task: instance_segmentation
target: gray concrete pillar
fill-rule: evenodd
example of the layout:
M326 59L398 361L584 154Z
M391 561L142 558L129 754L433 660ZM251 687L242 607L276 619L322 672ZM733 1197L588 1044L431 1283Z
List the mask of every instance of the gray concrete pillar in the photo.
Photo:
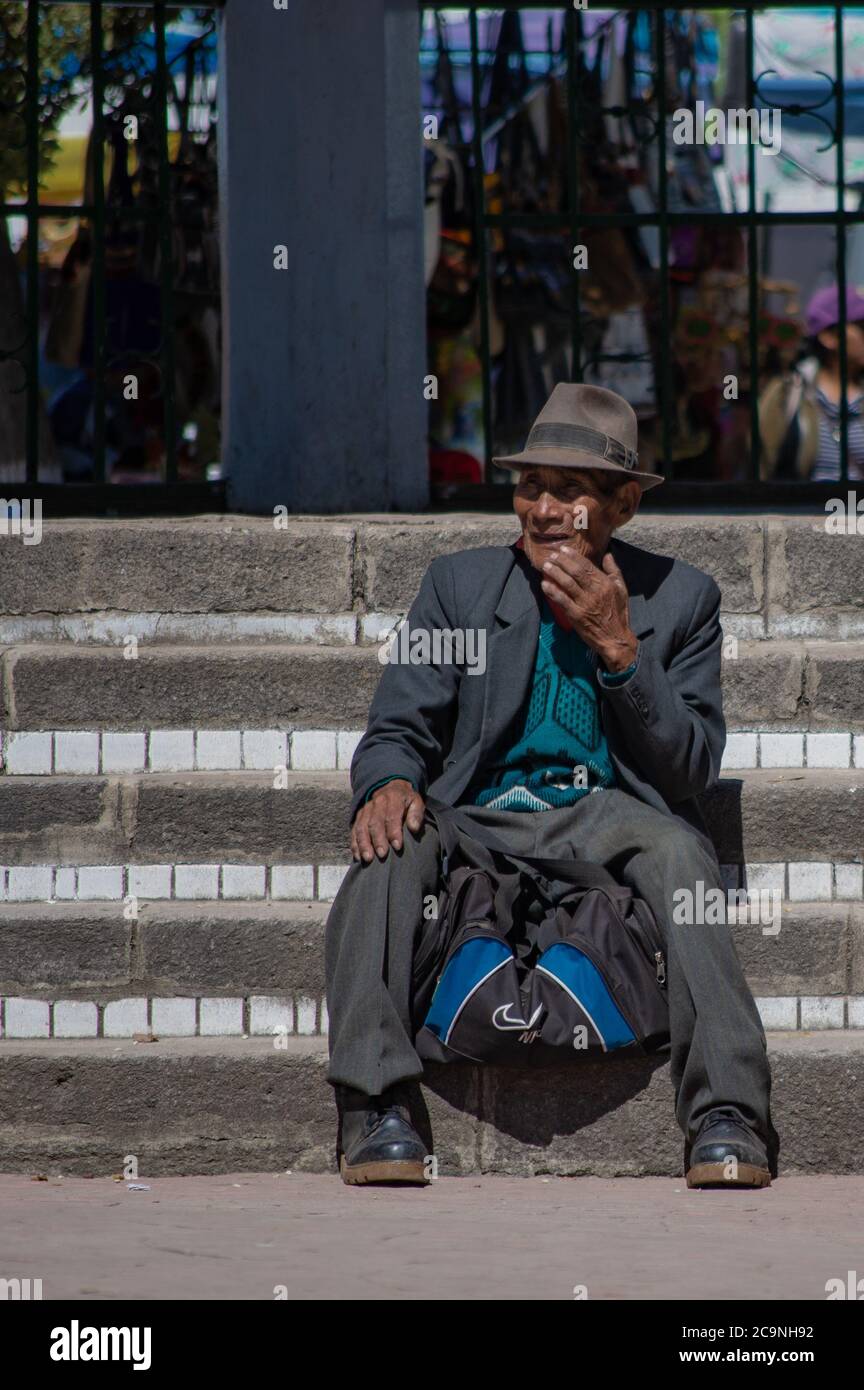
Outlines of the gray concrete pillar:
M419 66L419 6L413 0L229 0L220 19L219 143L223 293L223 456L233 508L262 513L282 503L295 513L423 508L428 499L426 436L422 160ZM287 247L287 269L274 269L274 246Z

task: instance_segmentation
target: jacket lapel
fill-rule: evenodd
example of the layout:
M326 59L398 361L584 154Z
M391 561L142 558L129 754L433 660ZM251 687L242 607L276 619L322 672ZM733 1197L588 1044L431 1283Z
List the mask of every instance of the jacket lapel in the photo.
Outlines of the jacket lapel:
M653 623L648 601L644 591L644 582L640 574L641 566L638 565L638 555L634 555L633 549L619 542L613 537L610 543L610 549L622 573L628 590L629 598L630 625L636 637L640 638L654 631Z
M488 636L487 655L482 722L471 765L466 771L464 785L468 786L481 754L487 757L523 707L534 669L540 622L539 589L529 578L530 570L528 562L514 553L514 561L495 610L492 632Z

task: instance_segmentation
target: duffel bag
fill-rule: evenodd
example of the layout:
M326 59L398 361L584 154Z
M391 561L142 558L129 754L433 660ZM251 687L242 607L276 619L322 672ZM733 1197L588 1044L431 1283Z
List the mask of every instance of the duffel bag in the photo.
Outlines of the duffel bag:
M600 867L583 861L524 858L457 832L448 811L433 812L444 847L441 890L436 915L424 922L414 959L415 1047L421 1059L439 1061L465 1060L502 1065L541 1066L589 1055L625 1051L646 1054L663 1049L669 1042L666 966L662 939L649 906Z

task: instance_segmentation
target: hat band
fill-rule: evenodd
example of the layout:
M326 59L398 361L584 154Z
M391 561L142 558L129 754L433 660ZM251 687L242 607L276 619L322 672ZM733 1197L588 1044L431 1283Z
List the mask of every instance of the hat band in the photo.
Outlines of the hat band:
M615 463L627 470L636 469L639 455L619 441L599 431L587 427L560 423L536 424L530 432L526 445L526 450L536 447L546 447L571 448L592 454Z

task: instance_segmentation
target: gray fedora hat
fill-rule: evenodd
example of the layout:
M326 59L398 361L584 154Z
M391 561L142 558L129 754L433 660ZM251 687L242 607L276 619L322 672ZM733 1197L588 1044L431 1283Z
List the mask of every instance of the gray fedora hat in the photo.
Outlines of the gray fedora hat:
M644 490L664 481L663 476L640 470L638 462L638 424L635 412L624 398L609 389L576 383L558 383L536 419L521 453L493 458L494 463L513 471L529 466L588 468L620 473L638 481Z

